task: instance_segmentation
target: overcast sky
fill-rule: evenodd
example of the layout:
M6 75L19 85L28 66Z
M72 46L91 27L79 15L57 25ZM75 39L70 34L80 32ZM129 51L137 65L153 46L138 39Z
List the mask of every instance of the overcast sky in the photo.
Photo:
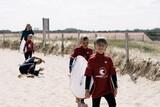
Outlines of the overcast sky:
M31 24L33 28L37 28L42 29L42 18L45 17L50 18L50 29L53 30L61 29L70 28L70 27L75 28L87 30L114 30L118 29L120 30L140 28L145 29L149 29L157 27L160 27L160 0L0 0L0 29L7 29L19 31L17 30L23 30L26 24L29 23Z

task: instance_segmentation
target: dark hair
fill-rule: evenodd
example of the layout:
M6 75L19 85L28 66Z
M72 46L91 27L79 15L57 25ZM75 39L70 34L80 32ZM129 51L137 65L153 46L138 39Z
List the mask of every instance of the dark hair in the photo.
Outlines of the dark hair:
M37 63L39 64L42 63L42 59L38 59ZM39 63L38 62L39 62Z
M81 36L81 41L85 41L90 39L86 36L82 37Z
M108 45L107 40L105 38L101 37L100 37L96 39L94 43L96 46L96 44L105 43L103 44Z
M30 24L27 24L24 31L26 31L28 26L29 27L31 28L30 30L32 31L32 27Z

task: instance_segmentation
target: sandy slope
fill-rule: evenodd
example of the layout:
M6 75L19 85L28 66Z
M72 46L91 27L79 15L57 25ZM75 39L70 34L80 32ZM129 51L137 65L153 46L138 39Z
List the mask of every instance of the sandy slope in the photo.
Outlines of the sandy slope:
M76 107L76 104L74 102L74 98L72 94L69 89L69 79L67 75L67 71L68 57L66 56L63 58L59 56L44 56L41 54L36 54L36 56L40 56L45 59L46 63L45 66L46 70L44 71L45 75L38 78L33 79L31 78L23 78L21 79L17 78L18 73L19 75L18 68L18 64L19 64L24 61L23 60L23 55L19 53L16 51L4 50L0 50L0 60L1 58L0 67L1 76L0 79L0 107ZM137 83L132 82L129 77L130 76L125 75L127 76L119 76L119 79L118 77L120 87L119 88L119 92L117 98L118 107L156 107L160 106L160 101L159 103L160 95L160 80L159 82L155 82L149 81L143 78L139 79ZM101 107L107 107L104 99L102 99ZM90 105L91 105L91 101L87 100L86 102Z

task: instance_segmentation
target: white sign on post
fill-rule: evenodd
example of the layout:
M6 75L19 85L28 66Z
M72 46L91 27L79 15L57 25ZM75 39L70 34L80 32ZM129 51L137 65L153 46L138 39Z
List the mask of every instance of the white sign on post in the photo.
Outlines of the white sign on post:
M43 30L47 32L48 30L49 32L49 18L43 18Z
M43 18L43 49L45 47L46 41L46 36L48 33L48 40L49 38L49 18Z

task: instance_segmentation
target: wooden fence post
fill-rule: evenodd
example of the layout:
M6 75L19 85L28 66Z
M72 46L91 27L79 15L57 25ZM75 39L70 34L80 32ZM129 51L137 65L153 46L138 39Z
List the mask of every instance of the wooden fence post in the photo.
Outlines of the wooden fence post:
M80 39L80 30L78 33L77 41L77 45L79 45Z
M43 48L45 48L46 42L46 38L47 40L46 35L47 33L49 37L49 18L44 18L42 19L43 23L42 21L43 29Z
M98 34L96 32L95 35L95 40L97 38Z
M2 43L3 46L2 46L4 49L5 41L5 33L2 33L3 36Z
M61 55L64 56L64 34L62 33L61 46Z
M128 32L125 32L125 44L126 56L126 63L128 66L129 60L129 37Z

